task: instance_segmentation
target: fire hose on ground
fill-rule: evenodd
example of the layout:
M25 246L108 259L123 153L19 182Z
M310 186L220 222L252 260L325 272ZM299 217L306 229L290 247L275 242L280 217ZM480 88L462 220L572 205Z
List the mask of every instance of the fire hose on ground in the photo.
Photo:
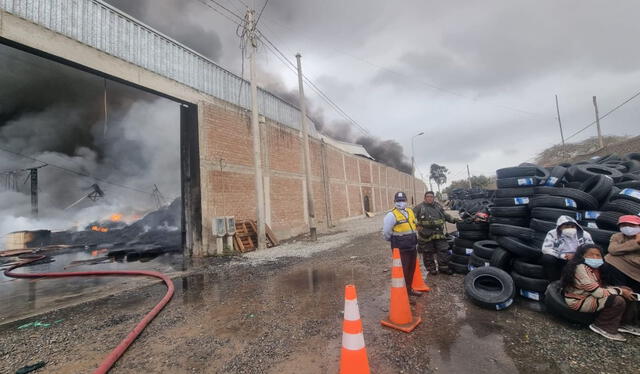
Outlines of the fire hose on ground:
M94 374L100 374L107 373L115 363L124 353L133 342L146 327L159 313L170 300L174 293L174 286L172 280L164 274L154 271L133 270L111 271L64 272L38 273L11 273L15 269L45 258L47 256L38 256L26 260L7 269L4 273L5 276L16 278L56 278L71 277L94 276L147 276L161 279L167 287L167 292L157 305L149 312L145 316L133 329L105 358L94 372Z

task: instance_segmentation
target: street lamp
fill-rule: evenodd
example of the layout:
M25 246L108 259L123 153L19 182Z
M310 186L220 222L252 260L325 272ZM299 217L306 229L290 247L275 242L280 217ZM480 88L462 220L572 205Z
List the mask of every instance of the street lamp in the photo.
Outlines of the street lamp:
M412 172L413 192L413 203L414 205L416 201L415 186L415 168L414 147L414 142L415 138L424 134L424 132L420 132L412 137L411 142L411 148Z

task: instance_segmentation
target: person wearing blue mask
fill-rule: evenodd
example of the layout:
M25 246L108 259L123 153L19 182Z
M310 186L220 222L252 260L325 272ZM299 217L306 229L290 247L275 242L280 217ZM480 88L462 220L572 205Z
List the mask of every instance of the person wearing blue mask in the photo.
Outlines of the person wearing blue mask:
M417 240L416 219L413 210L407 206L407 198L405 192L397 192L394 197L394 208L386 214L384 218L382 234L384 239L390 242L392 250L397 247L400 253L405 283L409 295L414 296L420 296L421 294L411 289L412 281L415 269L417 256Z
M573 310L590 313L598 312L596 320L588 327L594 332L608 339L618 341L627 341L620 333L628 333L640 336L640 331L637 327L637 302L630 288L626 287L610 287L603 284L599 268L603 265L602 248L595 244L585 244L578 247L574 255L563 270L561 281L565 303Z

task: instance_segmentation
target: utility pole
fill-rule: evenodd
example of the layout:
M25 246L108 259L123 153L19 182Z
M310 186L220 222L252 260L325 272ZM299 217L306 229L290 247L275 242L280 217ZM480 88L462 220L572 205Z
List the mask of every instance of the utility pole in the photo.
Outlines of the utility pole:
M599 114L598 111L597 101L596 96L593 96L593 102L595 110L596 121L598 138L598 144L600 149L604 148L604 145L601 131Z
M472 189L473 187L472 188L471 176L469 166L467 163L466 168L467 168L468 180L469 188Z
M313 199L313 193L311 175L311 168L308 133L308 126L306 112L306 107L303 84L303 77L301 63L301 53L296 54L299 89L299 103L301 114L301 124L303 139L304 162L308 211L310 234L310 238L312 241L316 241L317 237L315 217L315 211Z
M563 132L561 121L561 119L559 110L558 97L556 93L555 98L557 113L557 117L559 125L562 144L563 159L567 157L566 147Z
M39 212L38 209L38 169L48 166L46 164L37 167L24 169L25 171L29 171L30 174L29 177L31 184L30 188L31 200L31 212L33 217L37 217Z
M253 152L255 168L256 209L257 232L258 250L266 249L265 240L265 216L263 174L262 168L260 132L259 127L256 74L256 66L257 40L254 17L255 11L248 8L245 16L247 27L247 31L245 34L247 38L247 44L251 49L249 54L250 62L250 77L251 99L251 123L253 146Z

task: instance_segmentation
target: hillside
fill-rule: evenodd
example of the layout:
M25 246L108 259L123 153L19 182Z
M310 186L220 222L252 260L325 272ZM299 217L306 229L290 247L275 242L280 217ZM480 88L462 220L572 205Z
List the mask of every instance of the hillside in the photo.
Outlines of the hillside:
M613 153L622 154L633 152L640 152L640 136L633 137L615 136L605 136L603 140L605 147L598 150L597 137L592 137L578 143L566 143L567 156L563 157L562 145L558 144L546 149L537 155L535 163L545 166L554 165L564 162L575 162L585 160L595 156L600 156Z

